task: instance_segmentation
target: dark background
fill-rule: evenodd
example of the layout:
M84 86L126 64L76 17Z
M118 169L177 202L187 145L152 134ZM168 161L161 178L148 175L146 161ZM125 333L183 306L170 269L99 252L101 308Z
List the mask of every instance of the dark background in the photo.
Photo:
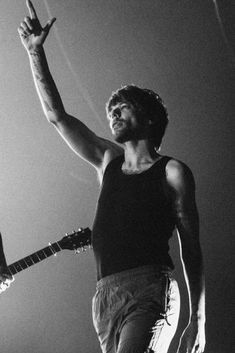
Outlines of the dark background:
M197 185L197 199L201 217L201 241L204 254L207 282L207 353L230 353L234 346L234 243L234 197L232 183L234 174L233 143L235 92L234 24L235 4L232 0L221 0L217 2L206 0L65 0L35 0L34 4L44 25L50 13L58 19L45 45L50 66L68 112L78 117L100 136L111 138L105 114L104 105L111 92L123 84L132 83L155 90L162 96L168 107L170 122L162 148L162 154L172 155L188 164L194 172ZM27 55L18 38L17 28L27 12L24 0L1 0L0 5L0 102L0 194L1 226L7 259L9 264L47 245L48 241L57 241L66 233L78 228L92 225L98 192L98 184L94 170L70 151L44 117L34 87L28 63ZM54 353L98 352L99 348L91 318L91 299L95 289L95 272L92 251L76 256L71 252L64 251L55 258L51 258L17 275L10 289L1 295L0 339L1 353L31 352L38 353ZM173 248L172 253L177 268L175 275L180 283L182 295L182 308L187 309L187 299L179 260L177 240L175 235L171 243ZM181 316L179 330L169 353L176 353L177 340L187 320L185 309ZM216 11L216 3L220 11L220 19Z

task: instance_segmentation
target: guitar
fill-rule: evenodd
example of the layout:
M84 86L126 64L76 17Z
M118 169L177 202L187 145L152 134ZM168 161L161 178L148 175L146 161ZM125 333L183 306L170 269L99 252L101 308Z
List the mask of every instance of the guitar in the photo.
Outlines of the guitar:
M91 245L91 230L88 228L81 228L76 232L70 234L66 234L62 239L54 243L49 243L49 246L42 249L9 265L8 264L8 269L12 276L17 273L30 267L35 264L40 262L49 257L53 255L57 256L57 253L64 249L75 250L75 253L79 253L79 250L85 251L86 247Z

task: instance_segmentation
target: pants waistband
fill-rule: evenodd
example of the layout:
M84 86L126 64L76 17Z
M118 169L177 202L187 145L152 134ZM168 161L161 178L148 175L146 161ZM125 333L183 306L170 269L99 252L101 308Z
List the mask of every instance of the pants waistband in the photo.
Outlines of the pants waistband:
M107 276L100 279L97 283L96 288L97 290L102 288L105 287L113 286L114 285L119 286L127 282L132 281L141 281L141 278L155 279L160 277L165 274L171 277L172 270L169 267L160 265L145 265L147 266L143 266L130 269L126 270L113 274Z

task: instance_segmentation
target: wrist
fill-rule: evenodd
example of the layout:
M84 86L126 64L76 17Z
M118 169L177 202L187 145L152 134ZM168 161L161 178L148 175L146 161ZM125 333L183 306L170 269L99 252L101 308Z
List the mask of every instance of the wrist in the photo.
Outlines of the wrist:
M35 53L39 54L37 53L43 53L44 51L43 46L41 45L36 45L38 46L33 46L27 49L28 55L34 55Z

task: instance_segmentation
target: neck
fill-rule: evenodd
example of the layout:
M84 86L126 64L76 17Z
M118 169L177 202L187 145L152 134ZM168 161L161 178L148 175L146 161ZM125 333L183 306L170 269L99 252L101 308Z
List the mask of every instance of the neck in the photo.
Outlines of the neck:
M159 157L159 154L157 153L155 148L150 144L148 140L140 140L136 141L127 141L124 145L124 156L125 160L124 163L124 168L136 170L141 169L142 164L143 165L150 165L154 163Z

